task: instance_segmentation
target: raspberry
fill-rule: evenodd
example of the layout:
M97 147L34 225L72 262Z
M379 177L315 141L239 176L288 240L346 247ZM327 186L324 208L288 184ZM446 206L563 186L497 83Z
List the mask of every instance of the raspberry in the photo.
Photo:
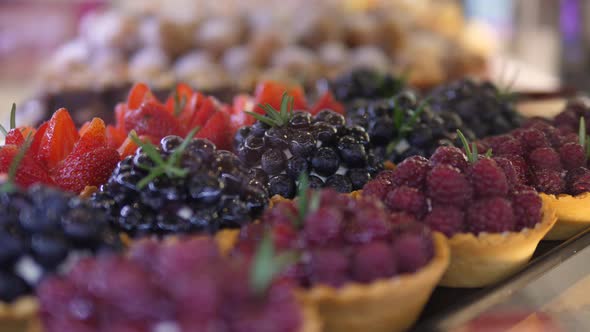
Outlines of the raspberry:
M393 244L392 249L398 261L398 271L401 273L411 273L415 272L420 268L428 263L432 257L432 242L430 238L426 237L421 234L417 234L406 232L398 237Z
M510 188L514 188L516 185L521 183L519 176L516 169L513 164L509 159L501 157L494 157L493 159L496 163L502 170L505 175L507 181Z
M487 158L483 158L474 163L471 169L470 175L470 179L475 191L475 194L480 197L499 196L505 196L508 192L509 187L508 182L502 168L498 166L494 160Z
M356 253L353 257L352 264L352 274L354 279L359 282L366 283L379 279L391 277L396 274L397 269L395 257L393 251L389 245L384 242L375 242L357 247L356 249Z
M363 196L368 197L372 196L380 200L384 200L391 187L391 182L384 179L377 178L366 183L363 189Z
M428 195L435 201L444 204L449 204L460 207L464 206L472 197L473 194L471 186L464 175L460 173L459 169L449 165L439 165L434 167L427 177L427 181Z
M427 174L429 167L428 161L426 158L419 156L414 156L406 159L401 163L397 167L394 172L393 183L397 185L407 185L413 187L420 188L423 184Z
M494 136L488 137L482 140L486 145L494 151L498 150L501 144L512 139L514 139L509 135L500 135L498 136Z
M559 154L553 149L546 147L534 149L528 156L529 164L536 170L553 170L557 171L562 168Z
M413 224L417 221L415 216L406 212L392 212L389 216L390 223L393 225L408 224Z
M550 145L548 140L545 134L541 130L530 128L522 131L519 138L524 147L528 150L532 150L536 148L544 147L548 147Z
M571 142L565 144L560 148L559 153L561 160L561 162L566 170L570 170L579 167L583 167L586 163L586 157L584 149L580 144Z
M444 233L448 237L452 237L456 233L462 232L464 225L464 213L459 209L454 207L446 206L435 206L429 214L424 218L424 223L430 227L434 230Z
M310 282L314 284L322 283L337 287L340 286L346 282L349 270L349 264L347 256L343 253L341 249L317 249L311 252L310 267Z
M569 129L578 126L579 121L579 117L576 113L576 112L566 110L560 113L554 118L553 122L556 127L561 127Z
M590 192L590 172L587 173L581 176L575 181L573 183L571 187L570 193L573 195L578 195L583 193Z
M578 180L580 178L585 175L585 174L590 173L589 169L585 167L579 167L568 171L566 175L565 180L568 186L568 187Z
M349 221L344 230L345 239L350 243L360 244L370 242L374 240L385 240L391 233L391 225L388 221L388 216L382 209L374 208L358 208L353 219Z
M562 194L565 190L565 182L561 176L560 172L551 170L542 170L534 173L533 178L536 189L540 192L551 194Z
M436 149L436 150L430 159L431 164L434 166L441 164L447 164L455 167L463 171L468 167L468 163L465 155L462 150L456 147L450 146L444 146Z
M376 175L375 179L389 182L393 182L393 180L395 176L395 171L391 170L384 170Z
M466 218L467 228L472 232L476 234L483 232L498 233L506 231L512 231L515 227L515 216L510 201L503 198L496 197L492 198L488 198L477 201L468 208Z
M523 183L527 182L528 165L523 157L518 155L511 155L507 156L503 156L503 158L509 159L516 172L519 182Z
M511 138L499 144L497 148L493 150L494 155L500 156L505 155L523 155L524 153L524 148L522 144L519 140L512 138Z
M426 206L426 200L423 194L417 189L406 186L402 186L388 193L385 199L385 203L390 209L398 211L403 211L411 213L417 216L421 216L425 212Z
M535 191L522 191L514 193L513 197L513 204L514 214L516 218L516 230L519 231L524 228L534 228L537 223L541 220L541 216L542 200Z
M308 216L307 216L304 227L304 234L305 238L310 244L317 245L325 245L329 243L338 242L341 234L341 228L343 217L343 212L333 207L325 207L327 208L322 208Z

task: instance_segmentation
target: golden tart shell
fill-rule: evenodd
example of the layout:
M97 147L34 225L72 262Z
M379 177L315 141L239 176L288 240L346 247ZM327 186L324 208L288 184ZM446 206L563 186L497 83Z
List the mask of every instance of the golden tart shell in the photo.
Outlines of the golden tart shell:
M441 286L469 288L482 287L493 284L515 273L524 267L532 256L538 244L554 225L557 219L556 211L552 206L544 203L542 209L542 220L532 229L525 229L519 232L491 233L481 233L477 236L471 233L462 233L456 234L449 239L449 244L451 252L450 264L440 283Z
M565 240L575 235L590 226L590 192L575 196L569 195L552 195L541 193L540 195L544 203L550 205L556 210L557 216L557 222L553 228L545 237L546 240Z

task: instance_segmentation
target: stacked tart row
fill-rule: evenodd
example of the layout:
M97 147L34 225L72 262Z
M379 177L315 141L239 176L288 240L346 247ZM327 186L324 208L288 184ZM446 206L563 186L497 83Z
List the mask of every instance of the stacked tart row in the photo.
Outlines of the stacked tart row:
M427 100L389 75L365 82L374 72L358 71L331 83L331 89L311 104L301 88L270 82L261 83L253 95L239 95L230 106L181 84L163 103L143 84L135 85L126 101L117 106L111 124L96 118L78 128L64 108L38 127L3 128L7 142L0 150L0 171L5 174L0 201L7 209L2 224L0 294L8 313L17 315L40 304L39 314L45 331L147 331L151 330L314 331L405 330L412 325L436 284L454 287L479 287L492 284L518 271L529 260L539 241L548 234L553 238L564 239L588 224L589 165L588 106L583 99L572 101L555 120L521 119L510 103L493 85L465 80L435 91ZM471 129L470 123L490 123L486 118L498 123ZM192 234L214 234L214 238L197 238Z

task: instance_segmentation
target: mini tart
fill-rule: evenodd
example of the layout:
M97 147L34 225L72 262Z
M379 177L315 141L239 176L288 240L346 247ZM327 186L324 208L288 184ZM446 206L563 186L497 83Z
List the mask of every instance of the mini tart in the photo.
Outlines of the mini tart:
M590 226L590 191L577 196L567 195L552 195L541 193L540 195L544 203L554 208L557 215L557 222L550 232L545 236L544 240L566 240Z
M450 287L475 288L493 284L515 273L525 266L532 256L538 244L554 225L557 219L556 210L550 205L544 203L542 209L542 220L532 229L525 229L519 232L491 233L481 233L477 236L471 233L457 233L448 240L451 252L450 264L439 285Z
M433 259L425 266L415 273L409 274L402 274L389 279L378 280L369 284L349 283L340 288L336 288L323 285L315 286L309 289L300 289L297 294L307 303L316 303L325 331L351 332L356 331L389 332L406 330L415 322L432 292L448 265L449 261L449 249L445 236L435 232L433 236L435 251Z

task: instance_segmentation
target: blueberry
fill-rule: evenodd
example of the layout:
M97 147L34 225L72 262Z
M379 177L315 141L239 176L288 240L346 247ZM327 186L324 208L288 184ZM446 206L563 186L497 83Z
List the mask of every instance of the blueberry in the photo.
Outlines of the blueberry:
M251 135L259 137L263 137L264 136L266 131L270 128L270 126L260 121L256 121L251 127Z
M317 150L312 159L312 166L314 171L323 176L328 176L334 174L338 169L340 165L340 161L337 153L333 149L325 147L322 147Z
M315 116L314 120L317 121L321 121L333 126L337 128L344 126L346 122L345 118L341 115L337 113L330 110L324 110L320 112Z
M278 175L270 178L269 183L269 194L271 197L275 195L279 195L285 198L294 198L296 191L296 187L295 182L286 175Z
M281 150L277 149L270 149L263 153L261 160L261 166L263 170L267 173L271 175L275 175L280 173L284 170L286 163L286 158L284 154Z
M337 192L344 193L348 193L352 191L352 184L349 178L343 175L338 174L334 174L326 179L325 186L328 187L335 189Z
M296 180L301 174L302 173L309 173L309 164L305 158L300 157L296 157L294 156L289 159L287 163L287 174L294 180Z
M365 169L349 169L346 174L348 178L349 178L352 185L352 190L358 190L362 189L365 184L371 179L371 174Z
M234 138L233 145L235 150L237 150L239 146L243 145L245 141L249 136L251 132L251 128L249 126L245 126L240 128L239 128Z
M319 122L313 124L312 130L316 139L322 143L322 145L330 145L336 143L337 139L337 130L335 127L323 122Z
M259 182L261 183L265 183L268 182L268 176L266 172L259 168L251 168L248 174L248 178L251 179L255 179Z
M313 135L309 132L305 131L298 131L293 133L290 140L289 144L289 148L292 154L296 156L305 157L312 155L316 148L316 140Z
M224 187L224 183L212 176L201 176L199 177L195 177L188 180L189 184L189 188L190 196L194 199L199 203L206 204L213 204L218 201L222 194Z
M249 136L245 141L242 148L239 154L242 160L243 160L248 164L255 164L261 157L264 150L264 142L262 138L254 136Z
M211 161L211 159L215 156L216 148L215 144L210 141L206 139L193 139L188 145L186 149L183 154L184 158L191 159L207 161ZM191 158L191 156L197 156L200 158Z
M93 241L97 238L107 224L107 219L105 214L94 211L88 208L77 208L69 211L63 216L61 221L64 233L70 239L77 241Z
M39 233L46 232L57 229L59 226L59 217L50 218L46 215L44 206L34 206L20 211L19 218L20 226L25 230L32 233Z
M320 189L324 187L324 181L319 177L314 175L310 175L309 178L309 188L314 189Z
M246 204L238 199L233 197L223 197L220 203L220 212L219 214L224 223L224 227L238 227L243 224L249 221L244 217L248 215L249 210Z
M353 167L361 167L365 165L367 157L364 145L359 143L351 136L345 136L339 139L338 148L340 155L342 159L348 166Z
M22 296L27 294L31 292L30 286L25 282L25 280L15 275L15 274L3 271L0 271L0 300L7 302L11 302L17 299Z
M274 127L267 130L264 135L264 144L269 147L273 148L284 149L288 147L290 136L290 131L286 128Z
M47 268L50 269L54 268L66 258L68 253L69 247L67 241L62 237L58 235L40 234L34 234L31 239L31 249L33 256L38 263Z
M183 143L183 138L180 137L175 135L170 135L161 139L160 144L160 146L163 152L167 153L171 153L178 147Z
M293 128L304 128L308 127L311 123L311 115L309 112L305 112L297 111L298 112L293 112L293 115L289 122L289 125Z
M0 267L5 267L15 262L25 251L25 246L21 237L13 233L2 230L0 233Z

